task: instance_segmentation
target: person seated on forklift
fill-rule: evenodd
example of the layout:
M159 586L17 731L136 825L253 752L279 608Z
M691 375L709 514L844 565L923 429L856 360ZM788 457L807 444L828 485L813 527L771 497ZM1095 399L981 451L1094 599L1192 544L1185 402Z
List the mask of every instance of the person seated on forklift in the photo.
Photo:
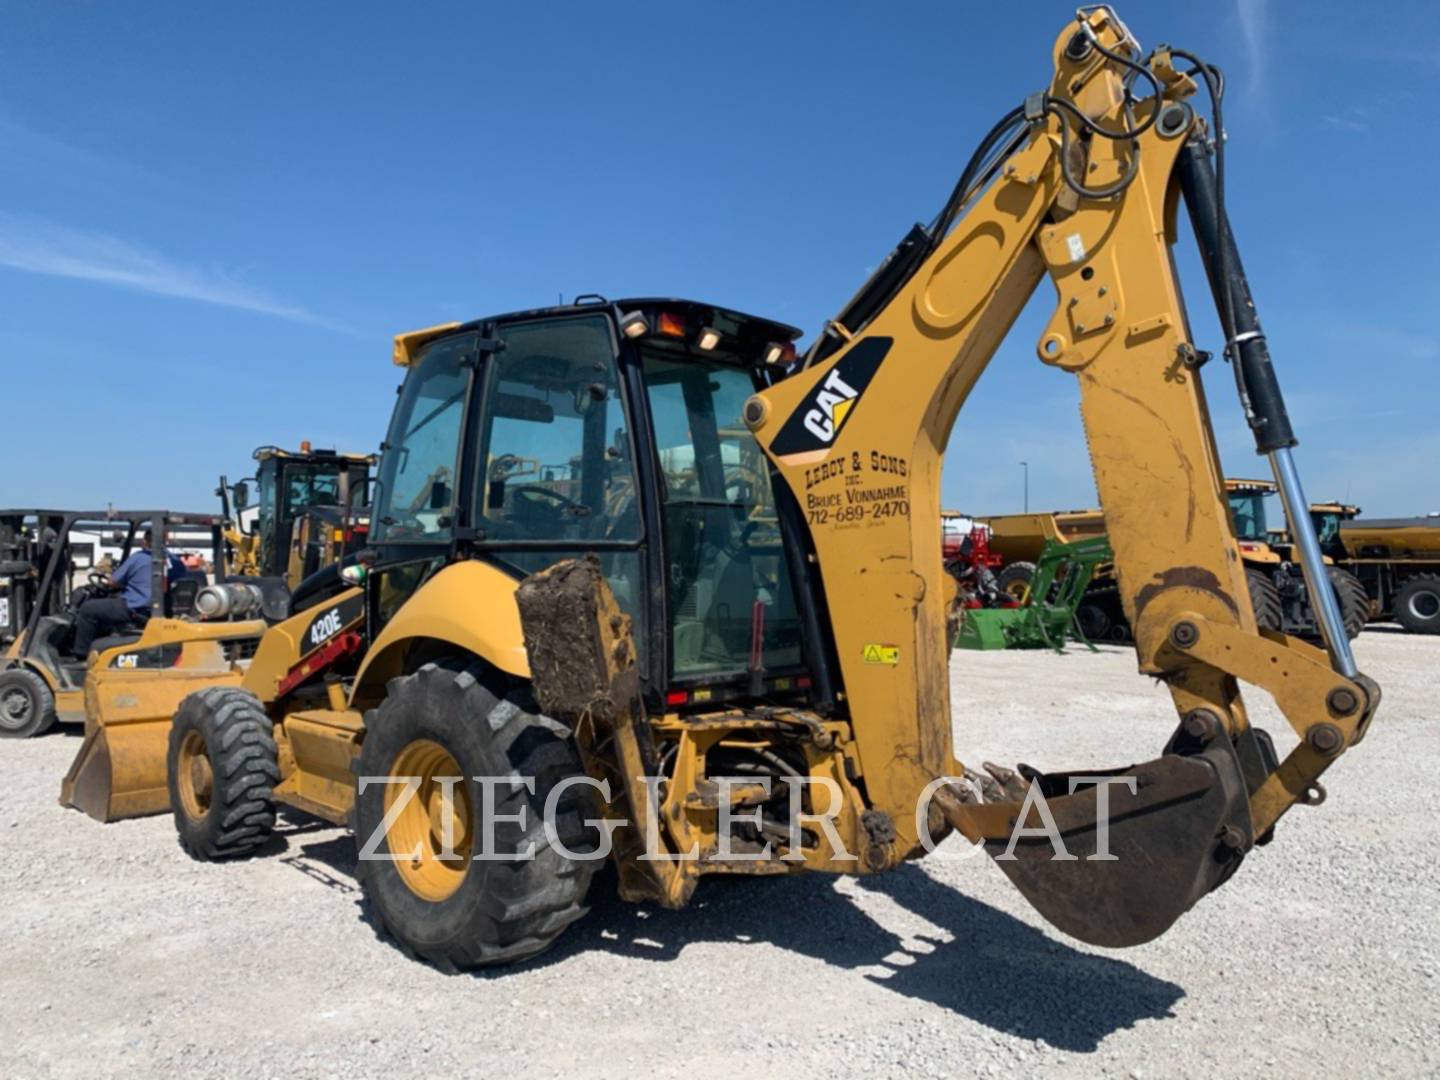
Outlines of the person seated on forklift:
M76 610L74 634L71 647L72 656L83 659L87 657L94 641L100 637L133 628L143 628L151 614L152 573L151 530L147 529L139 537L139 547L128 556L104 583L113 591L110 595L95 596L83 601ZM167 582L171 584L188 574L178 556L169 554L167 558Z

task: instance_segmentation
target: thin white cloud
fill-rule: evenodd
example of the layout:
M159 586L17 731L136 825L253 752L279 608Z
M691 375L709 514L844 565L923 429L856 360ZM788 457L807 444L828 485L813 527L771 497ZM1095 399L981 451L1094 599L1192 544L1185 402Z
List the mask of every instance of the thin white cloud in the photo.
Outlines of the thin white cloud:
M1320 119L1327 126L1345 131L1360 133L1370 132L1370 124L1363 110L1352 107L1339 113L1329 114L1323 114Z
M1268 42L1269 10L1268 0L1237 0L1237 14L1246 50L1249 69L1248 89L1257 96L1264 91L1264 74L1269 54Z
M157 295L208 303L343 332L354 330L249 285L220 269L207 269L186 265L139 245L107 233L70 228L40 219L0 211L0 266L37 274L103 283Z

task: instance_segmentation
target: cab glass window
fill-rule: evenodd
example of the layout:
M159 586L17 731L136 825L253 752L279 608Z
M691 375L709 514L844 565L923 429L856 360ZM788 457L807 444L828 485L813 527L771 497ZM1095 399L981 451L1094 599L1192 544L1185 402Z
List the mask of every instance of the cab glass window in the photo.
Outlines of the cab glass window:
M508 541L637 541L641 534L629 433L621 398L610 321L601 315L540 321L501 329L505 348L492 358L486 402L488 432L477 487L475 521L486 541L502 544Z
M309 507L331 507L339 505L340 480L338 466L289 464L284 471L286 490L285 509L287 516L294 516L297 511Z
M260 523L272 521L276 515L278 495L277 490L277 468L268 462L262 464L257 477L258 493L258 516Z
M453 525L454 488L459 454L459 441L471 368L461 363L475 351L475 336L468 334L440 340L429 346L413 364L396 405L379 474L377 505L371 522L374 539L394 542L444 540L451 536Z
M767 461L742 419L743 404L755 390L751 377L743 368L691 358L676 361L660 355L645 356L645 372L661 479L672 636L673 671L676 678L726 676L744 672L757 657L770 672L802 664L799 618L780 535Z
M1249 541L1265 541L1267 527L1263 494L1243 494L1230 493L1229 501L1235 535L1237 539Z

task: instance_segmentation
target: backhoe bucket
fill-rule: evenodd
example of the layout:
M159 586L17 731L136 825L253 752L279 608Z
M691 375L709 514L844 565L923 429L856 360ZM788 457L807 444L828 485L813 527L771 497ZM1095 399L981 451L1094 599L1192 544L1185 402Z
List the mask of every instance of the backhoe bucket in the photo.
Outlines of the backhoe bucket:
M1123 769L1063 774L1039 774L1029 770L1006 786L1012 801L973 804L949 796L938 800L949 821L973 842L981 842L1014 884L1047 920L1071 937L1096 946L1115 947L1138 945L1158 937L1197 901L1229 878L1253 843L1247 786L1236 752L1227 739L1220 737L1195 754L1167 753L1157 759ZM1023 788L1023 801L1013 801Z
M63 781L60 803L83 811L100 822L160 814L170 809L167 779L167 753L171 718L182 700L193 691L216 685L240 685L240 672L172 669L164 670L108 670L92 678L95 684L87 689L86 736Z

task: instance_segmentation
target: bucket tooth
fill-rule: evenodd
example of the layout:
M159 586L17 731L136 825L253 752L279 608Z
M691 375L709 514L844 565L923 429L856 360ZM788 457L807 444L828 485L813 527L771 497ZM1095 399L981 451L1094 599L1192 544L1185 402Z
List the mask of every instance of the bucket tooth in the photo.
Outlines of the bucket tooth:
M979 788L982 801L986 803L997 804L1008 801L1004 788L991 776L966 767L963 774L965 780Z
M1016 771L1000 765L989 762L983 762L982 767L1001 787L1006 800L1019 802L1024 799L1029 787L1028 782Z

